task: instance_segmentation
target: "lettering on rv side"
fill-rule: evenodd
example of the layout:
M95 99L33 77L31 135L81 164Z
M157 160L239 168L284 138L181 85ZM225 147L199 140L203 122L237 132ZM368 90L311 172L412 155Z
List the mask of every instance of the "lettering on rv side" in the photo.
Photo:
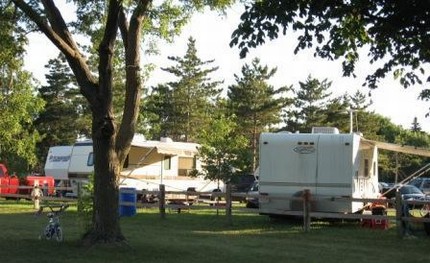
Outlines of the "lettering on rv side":
M68 162L70 159L70 155L62 156L55 156L51 155L49 158L49 162Z
M315 152L315 147L311 145L299 145L301 146L297 146L292 150L295 152L301 154L310 154Z

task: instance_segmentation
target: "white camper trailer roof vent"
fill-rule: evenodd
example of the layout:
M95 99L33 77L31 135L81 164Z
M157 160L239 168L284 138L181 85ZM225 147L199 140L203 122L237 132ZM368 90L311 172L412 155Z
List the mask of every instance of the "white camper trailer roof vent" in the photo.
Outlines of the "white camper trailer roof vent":
M312 129L312 133L321 134L339 134L339 130L337 128L333 127L313 127Z

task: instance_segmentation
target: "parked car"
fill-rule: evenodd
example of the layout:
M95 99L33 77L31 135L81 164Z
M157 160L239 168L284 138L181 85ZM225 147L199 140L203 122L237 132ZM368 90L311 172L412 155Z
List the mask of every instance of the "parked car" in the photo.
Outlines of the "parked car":
M258 199L259 191L259 185L258 181L255 181L247 192L246 203L246 207L249 208L259 208L259 197Z
M422 200L426 199L426 194L421 191L420 189L413 185L407 185L399 185L395 186L384 192L384 196L388 199L392 199L395 198L397 189L398 189L401 195L404 200L412 200L410 199L417 200Z
M414 179L407 184L412 185L413 185L420 189L420 190L426 194L430 194L430 178L426 177L419 177Z

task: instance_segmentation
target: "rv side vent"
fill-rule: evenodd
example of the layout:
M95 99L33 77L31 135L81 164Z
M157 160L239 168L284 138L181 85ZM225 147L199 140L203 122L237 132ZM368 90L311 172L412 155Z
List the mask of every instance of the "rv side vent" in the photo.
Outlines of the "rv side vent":
M333 127L313 127L312 129L312 133L321 134L339 134L339 130L337 128Z

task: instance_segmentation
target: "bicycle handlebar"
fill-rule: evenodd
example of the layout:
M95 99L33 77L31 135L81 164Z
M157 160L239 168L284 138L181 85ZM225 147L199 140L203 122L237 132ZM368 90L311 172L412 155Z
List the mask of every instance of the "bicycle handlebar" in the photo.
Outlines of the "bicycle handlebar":
M50 212L59 213L65 211L69 206L69 204L53 205L51 205L47 204L49 205L44 205L40 206L40 208L37 213L40 214L42 213L44 208L47 207L52 211ZM60 208L57 210L55 210L55 208Z

